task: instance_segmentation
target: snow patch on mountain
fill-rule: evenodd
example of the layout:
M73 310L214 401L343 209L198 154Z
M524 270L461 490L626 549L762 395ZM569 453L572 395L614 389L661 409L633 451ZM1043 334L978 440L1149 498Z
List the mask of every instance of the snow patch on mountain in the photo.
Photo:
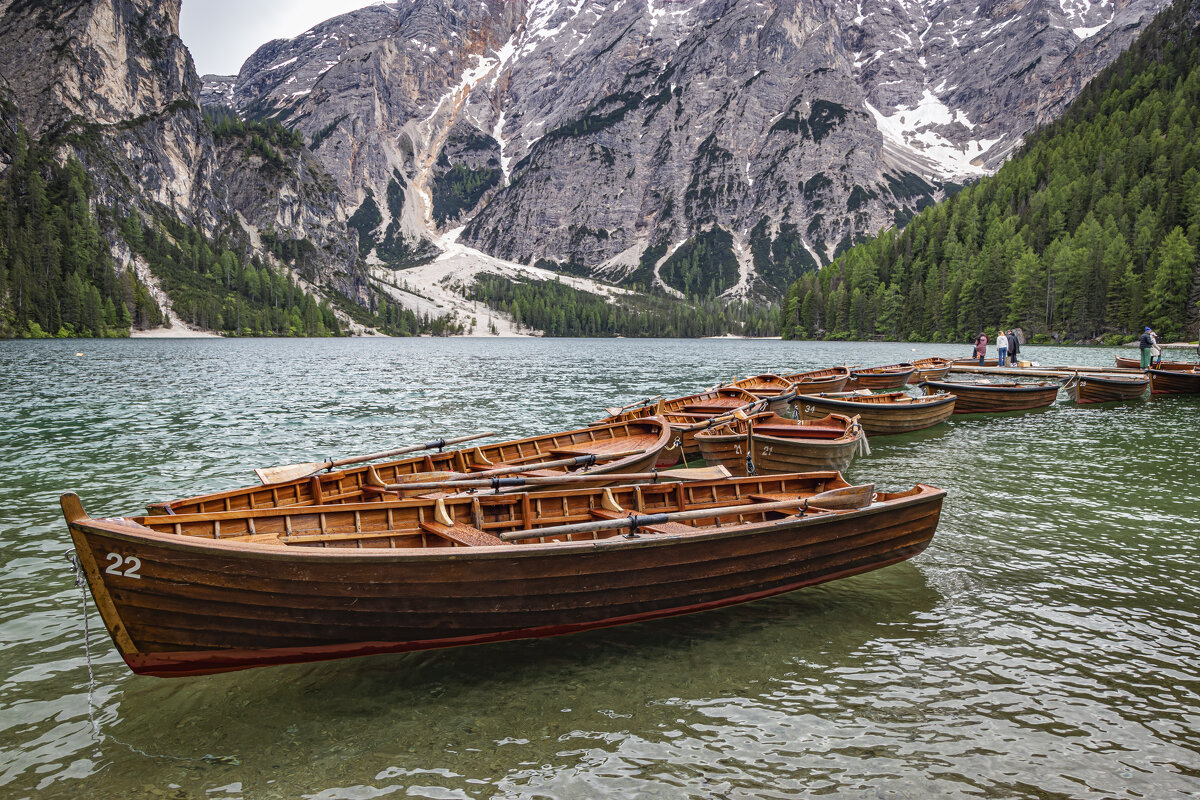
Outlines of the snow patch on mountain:
M959 179L988 174L981 158L999 139L966 140L956 144L937 130L943 126L957 125L971 131L975 127L963 111L949 109L931 90L925 89L920 101L914 106L896 108L893 114L887 115L865 100L864 105L874 118L879 129L886 140L927 160L942 177L949 179Z

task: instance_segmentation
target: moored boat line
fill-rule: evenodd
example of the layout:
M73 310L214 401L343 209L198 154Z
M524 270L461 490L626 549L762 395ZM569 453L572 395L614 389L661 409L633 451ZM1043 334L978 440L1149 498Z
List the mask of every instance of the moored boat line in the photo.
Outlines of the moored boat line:
M925 395L821 392L817 387L841 387L851 375L875 388L916 375L988 369L952 366L947 359L924 359L912 364L751 376L724 387L670 400L654 398L611 410L607 419L582 429L334 469L392 453L299 465L323 470L302 478L152 504L149 515L116 519L89 518L74 494L63 495L62 508L93 596L118 649L134 672L156 675L192 675L265 665L553 635L730 605L885 566L922 551L935 531L944 492L921 484L906 493L875 493L873 485L851 486L840 475L857 453L870 453L866 436L921 430L959 414L1025 410L1053 405L1060 384L921 381ZM1154 394L1200 393L1200 370L1088 370L1064 387L1078 403L1136 399L1150 386ZM713 466L676 475L651 469L676 463L682 456L701 456ZM797 420L767 410L797 404ZM1064 369L1005 371L1029 377Z

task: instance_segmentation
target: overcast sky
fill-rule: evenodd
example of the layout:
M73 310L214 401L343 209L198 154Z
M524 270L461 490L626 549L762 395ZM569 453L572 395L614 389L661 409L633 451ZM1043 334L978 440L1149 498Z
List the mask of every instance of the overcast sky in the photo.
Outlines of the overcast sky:
M374 0L183 0L180 26L182 40L190 50L199 74L236 74L247 57L263 43L276 38L291 38L325 20L351 10L373 4Z

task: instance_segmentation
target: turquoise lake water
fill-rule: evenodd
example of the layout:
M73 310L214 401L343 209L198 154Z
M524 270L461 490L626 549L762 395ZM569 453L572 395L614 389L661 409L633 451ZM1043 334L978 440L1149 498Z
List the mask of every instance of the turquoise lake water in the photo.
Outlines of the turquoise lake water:
M932 545L916 559L880 571L725 610L554 639L270 668L174 681L130 675L90 606L92 698L80 596L64 554L70 547L57 496L73 489L96 517L137 513L145 503L251 483L255 467L368 452L489 429L504 439L579 426L602 416L602 409L659 393L673 397L756 372L812 369L844 363L874 365L931 355L965 356L969 346L717 340L360 339L356 340L161 340L0 342L0 500L0 798L792 798L827 794L855 798L1179 798L1200 796L1200 395L1082 408L1065 401L1037 413L959 418L921 433L871 440L872 454L853 463L846 477L894 491L929 482L949 492ZM1116 349L1026 347L1022 355L1045 364L1111 364Z

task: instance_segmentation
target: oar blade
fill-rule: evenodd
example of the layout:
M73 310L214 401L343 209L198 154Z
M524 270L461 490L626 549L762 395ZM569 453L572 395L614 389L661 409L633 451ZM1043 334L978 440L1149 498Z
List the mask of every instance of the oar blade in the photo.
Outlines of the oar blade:
M258 468L254 470L263 485L267 484L287 482L303 478L318 472L327 467L327 462L310 462L272 467Z
M865 508L871 504L875 496L875 483L844 487L830 490L815 494L808 498L808 505L823 509L836 510Z
M724 465L717 465L701 468L682 468L660 471L660 480L702 481L707 480L716 480L731 477L730 471Z

